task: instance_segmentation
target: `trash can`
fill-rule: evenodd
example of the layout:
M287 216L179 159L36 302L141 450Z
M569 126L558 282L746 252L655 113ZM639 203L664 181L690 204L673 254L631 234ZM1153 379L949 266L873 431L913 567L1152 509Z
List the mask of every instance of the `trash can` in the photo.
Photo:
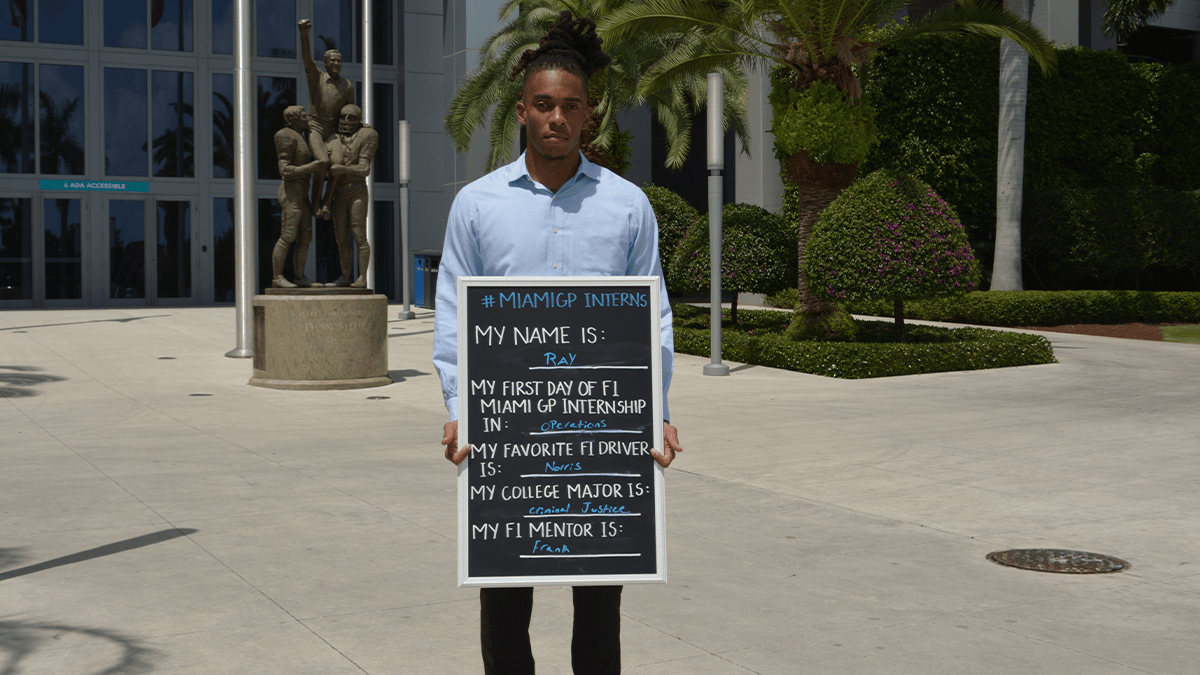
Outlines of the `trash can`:
M437 279L442 250L420 250L414 252L414 304L418 307L426 309L435 309L435 303L437 288Z

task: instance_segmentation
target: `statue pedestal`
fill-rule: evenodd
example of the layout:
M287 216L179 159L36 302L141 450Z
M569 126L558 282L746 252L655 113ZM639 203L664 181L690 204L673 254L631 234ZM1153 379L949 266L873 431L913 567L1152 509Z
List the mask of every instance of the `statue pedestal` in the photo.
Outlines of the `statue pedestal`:
M294 390L329 390L377 387L393 383L388 373L386 296L376 294L370 289L322 288L298 289L268 289L268 294L255 296L253 300L254 326L254 373L248 384L268 388Z

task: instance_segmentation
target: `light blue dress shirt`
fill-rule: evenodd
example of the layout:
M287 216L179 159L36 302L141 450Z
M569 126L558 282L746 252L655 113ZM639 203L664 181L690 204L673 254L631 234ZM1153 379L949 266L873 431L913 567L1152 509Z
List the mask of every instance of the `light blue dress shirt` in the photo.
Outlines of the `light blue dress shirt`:
M438 275L433 360L438 371L450 420L458 420L457 367L457 280L459 276L652 276L662 276L658 250L658 230L654 213L642 189L581 156L580 170L555 193L530 178L524 154L517 160L467 185L457 194L450 211ZM660 319L663 401L664 418L669 419L667 396L673 365L672 317L665 284L660 281L661 308Z

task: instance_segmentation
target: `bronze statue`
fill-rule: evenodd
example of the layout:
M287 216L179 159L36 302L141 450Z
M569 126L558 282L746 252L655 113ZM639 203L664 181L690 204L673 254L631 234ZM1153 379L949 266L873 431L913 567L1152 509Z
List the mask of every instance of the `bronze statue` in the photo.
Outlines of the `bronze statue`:
M359 106L348 104L341 109L337 134L329 139L332 211L342 275L337 281L327 285L366 288L366 274L370 259L370 245L366 236L366 218L370 198L365 180L371 170L371 165L379 143L378 132L362 123L362 115ZM353 258L351 237L357 248L359 276L351 283Z
M275 134L274 139L282 181L277 194L281 209L281 232L272 254L272 286L285 288L310 287L315 283L306 278L304 271L308 249L312 240L312 210L308 195L309 177L322 166L322 162L314 160L303 134L311 128L304 108L300 106L290 106L284 110L285 127ZM288 250L294 242L295 246L293 254L295 281L291 282L284 278L283 271Z
M323 57L325 72L320 71L314 62L308 36L313 24L305 18L298 23L301 39L301 54L308 86L310 103L309 114L310 135L308 140L313 156L323 164L315 173L312 190L312 203L316 216L329 221L332 215L328 204L333 192L331 188L323 200L321 192L330 160L326 142L336 131L338 118L343 106L355 104L354 84L340 77L342 66L342 55L335 49L326 50Z

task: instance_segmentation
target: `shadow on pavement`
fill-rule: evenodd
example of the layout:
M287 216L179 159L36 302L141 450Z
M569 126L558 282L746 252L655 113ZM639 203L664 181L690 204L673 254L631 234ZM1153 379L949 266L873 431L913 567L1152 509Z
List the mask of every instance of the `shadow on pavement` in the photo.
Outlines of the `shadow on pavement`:
M24 671L20 665L43 645L52 645L57 648L61 648L60 642L64 636L71 634L105 640L117 644L122 651L119 662L101 670L77 675L128 675L149 672L153 665L151 659L158 654L155 650L136 644L133 640L113 631L48 623L26 622L0 619L0 651L9 655L0 675L16 675Z
M128 323L134 321L151 318L157 318L171 316L171 314L165 314L163 315L157 315L137 317L131 317L115 319L100 319L88 321L69 322L53 324L47 324L26 326L0 327L0 331L15 331L36 328L56 327L61 326L86 324L110 322Z
M429 373L411 369L406 370L389 370L388 373L391 377L394 383L399 383L409 378L429 375Z
M21 568L0 573L0 581L58 567L85 561L155 544L195 533L198 530L187 528L174 528L105 545ZM0 563L3 563L3 551L20 551L16 549L0 549Z
M431 333L436 332L433 330L428 330L424 331L409 332L399 333L393 333L388 335L388 339L399 337L408 337L418 335Z
M0 366L0 398L11 398L37 396L37 392L30 388L40 384L62 381L67 378L39 373L41 368L30 366Z

